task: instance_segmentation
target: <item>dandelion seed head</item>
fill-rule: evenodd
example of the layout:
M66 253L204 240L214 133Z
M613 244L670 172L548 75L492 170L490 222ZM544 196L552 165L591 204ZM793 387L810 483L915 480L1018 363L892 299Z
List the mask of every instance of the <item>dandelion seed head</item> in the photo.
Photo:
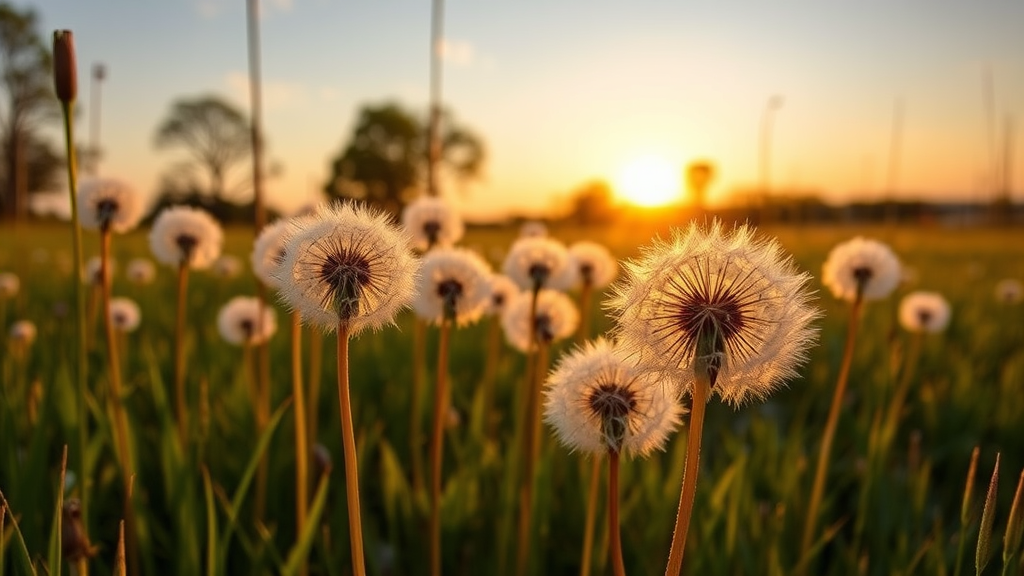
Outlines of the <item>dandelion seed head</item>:
M490 299L490 283L491 271L489 265L476 253L464 248L435 248L427 253L422 260L413 307L418 316L439 325L446 317L454 321L456 325L463 326L476 321L481 317Z
M9 272L0 272L0 299L8 299L13 298L18 294L20 287L20 279L16 274Z
M888 297L898 286L903 276L903 272L900 262L889 246L876 240L860 237L856 237L833 247L823 266L822 281L832 292L836 298L852 302L856 300L859 294L865 300L876 300Z
M269 340L276 331L276 315L272 307L267 303L261 303L258 298L245 296L238 296L233 298L220 309L217 318L218 329L224 340L233 345L245 346L259 345Z
M8 334L10 341L14 344L24 347L31 345L36 339L38 332L35 324L28 320L20 320L15 322L10 326Z
M998 282L995 287L995 296L998 301L1004 304L1011 305L1020 303L1024 298L1024 285L1018 279L1008 278Z
M91 178L82 182L78 192L78 202L81 226L87 229L124 233L136 228L143 215L143 208L138 193L126 183L118 180L106 178Z
M587 286L592 289L601 289L607 286L614 280L618 273L618 263L606 247L598 243L590 241L578 241L568 247L568 263L562 284L566 289L581 286Z
M626 263L624 278L614 285L612 296L605 305L616 322L615 332L622 347L647 370L677 376L685 393L691 389L697 369L706 370L713 379L712 391L725 401L737 406L750 399L762 399L795 375L797 367L806 362L806 350L816 342L817 330L811 326L820 313L810 305L809 274L799 272L775 240L755 239L753 229L744 225L727 232L718 220L706 228L693 224L684 231L675 231L670 242L658 240L643 250L640 258Z
M102 260L100 256L91 256L85 263L83 271L83 282L87 284L101 285L103 280L102 273ZM113 277L117 267L117 262L111 258L108 263L110 277Z
M507 254L503 264L503 273L514 281L521 289L530 291L545 288L551 288L562 279L568 264L568 252L563 244L555 240L543 237L522 237L515 241Z
M337 328L340 321L347 324L350 335L354 335L366 328L378 329L393 323L395 314L409 305L413 297L419 265L418 259L411 253L407 234L393 225L387 214L360 204L349 202L318 209L315 215L297 220L286 244L280 275L282 300L292 309L300 312L304 320L329 330Z
M556 341L569 337L574 333L579 323L579 313L571 299L561 292L543 289L538 292L535 317L535 321L531 323L530 314L532 294L525 291L506 305L506 309L502 317L502 325L507 341L514 347L522 352L529 352L531 340L531 327L536 329L536 341L542 345L549 345Z
M639 370L607 340L598 339L575 349L562 358L548 377L545 389L545 421L552 426L560 442L572 451L578 450L597 455L610 450L635 456L644 456L657 449L662 449L670 433L679 425L684 409L674 396L677 386L668 385L656 374Z
M937 333L943 331L948 325L951 315L951 309L949 303L942 295L935 292L916 291L906 295L901 301L898 314L900 323L906 330L916 333Z
M237 277L241 272L243 268L243 264L239 258L230 254L224 254L217 258L212 265L212 270L214 275L222 279L231 279Z
M155 279L156 273L156 269L152 261L144 258L133 258L128 264L126 271L126 276L131 283L138 285L148 285Z
M402 213L402 225L411 238L412 246L423 253L433 247L451 247L461 239L464 233L464 225L461 217L449 201L443 198L428 196L420 196L406 205Z
M517 284L503 274L492 274L490 278L490 286L489 290L490 294L486 308L486 313L495 316L500 316L504 311L509 303L517 297L521 291Z
M281 288L281 266L284 262L285 252L285 243L292 229L292 225L289 220L281 219L263 227L255 241L250 260L254 271L258 278L268 287L276 289Z
M173 206L163 210L156 218L149 236L151 250L158 261L172 267L187 266L194 269L204 269L209 267L221 253L223 240L223 231L215 219L203 210L186 206Z
M139 306L132 299L125 297L116 297L111 299L110 304L110 315L111 321L116 330L123 333L129 333L135 331L141 322L141 312Z

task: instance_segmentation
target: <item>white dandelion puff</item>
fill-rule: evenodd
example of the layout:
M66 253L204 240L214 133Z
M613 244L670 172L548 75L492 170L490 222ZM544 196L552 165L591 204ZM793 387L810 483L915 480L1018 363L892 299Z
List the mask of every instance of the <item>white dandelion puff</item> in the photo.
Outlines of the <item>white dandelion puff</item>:
M515 241L505 258L503 265L503 273L514 281L523 290L534 291L545 288L552 288L562 279L568 264L568 252L564 245L556 240L540 237L525 237Z
M254 271L258 278L268 287L278 289L282 286L279 276L280 270L285 254L285 242L290 234L291 224L289 220L282 219L263 227L255 241L250 260Z
M1018 279L1008 278L998 282L995 287L995 296L998 302L1010 305L1020 303L1024 298L1024 285Z
M491 272L487 263L474 252L461 248L435 248L427 253L422 260L413 307L419 317L439 325L446 319L453 320L456 325L463 326L476 321L481 317L490 298L490 280Z
M535 327L537 342L543 345L549 345L556 341L569 337L574 333L579 323L579 313L571 299L561 292L543 289L538 292L536 305L535 320L531 322L530 314L532 294L523 293L508 304L502 318L502 325L506 338L511 345L522 352L529 352L531 339L531 326Z
M451 247L461 239L464 233L464 225L461 217L449 201L440 197L422 196L408 203L402 212L401 218L403 227L410 236L413 247L417 250L424 252L436 246L443 247Z
M860 236L834 246L823 265L822 281L838 299L853 302L859 298L865 300L876 300L888 297L898 286L902 277L902 267L897 257L887 244Z
M259 345L269 340L276 331L276 314L271 306L254 297L238 296L233 298L220 309L217 318L218 329L224 340L233 345L246 346Z
M145 258L133 258L128 264L125 273L128 280L132 283L138 285L148 285L154 281L156 274L156 269L152 261Z
M807 360L807 349L816 341L817 331L811 325L819 312L809 304L811 293L806 289L810 276L797 270L791 257L784 256L777 241L754 238L752 229L744 225L727 232L717 220L707 229L694 225L683 231L676 231L670 242L657 241L642 251L641 259L626 263L624 279L615 285L613 297L605 304L616 320L616 332L623 347L650 370L679 374L688 392L698 369L712 375L712 390L725 401L737 405L751 398L764 398L784 382L796 375L796 368Z
M9 272L0 272L0 299L7 299L14 298L18 293L20 289L20 279L16 274Z
M519 296L521 291L517 284L503 274L492 274L490 281L490 296L486 308L486 314L494 316L501 316L509 303Z
M8 334L11 343L23 347L30 346L36 339L38 333L35 324L28 320L20 320L15 322L10 326Z
M234 255L224 254L217 258L212 265L212 270L215 276L224 279L231 279L236 277L241 273L243 266L241 260Z
M664 386L664 380L651 372L642 372L624 358L608 340L600 339L588 343L563 357L548 377L545 394L545 421L552 426L560 442L572 451L579 450L596 455L612 451L643 457L656 449L662 449L671 432L679 425L684 409L672 394L676 386Z
M904 329L916 333L937 333L943 331L948 325L951 315L951 309L947 300L940 294L934 292L916 291L906 295L901 301L899 308L899 320Z
M223 240L223 231L215 219L203 210L186 206L172 206L162 211L156 218L149 236L151 250L158 261L164 264L176 267L185 266L195 269L204 269L209 267L221 253Z
M129 333L135 331L138 327L141 321L141 312L139 306L132 299L124 297L116 297L111 299L110 304L110 316L112 324L118 332L125 333Z
M601 289L609 285L616 277L618 273L618 263L606 247L598 243L590 241L579 241L569 246L567 272L564 276L563 285L567 288L583 286L593 289Z
M292 309L300 312L304 320L329 329L336 329L340 323L345 323L351 336L366 328L377 329L393 323L394 315L411 303L420 261L411 253L407 235L392 224L388 215L359 204L343 203L321 209L314 215L299 222L285 246L285 256L281 266L281 297Z
M91 178L82 183L78 191L78 202L81 226L87 229L124 233L136 228L143 215L143 208L138 193L128 184L118 180L107 178Z

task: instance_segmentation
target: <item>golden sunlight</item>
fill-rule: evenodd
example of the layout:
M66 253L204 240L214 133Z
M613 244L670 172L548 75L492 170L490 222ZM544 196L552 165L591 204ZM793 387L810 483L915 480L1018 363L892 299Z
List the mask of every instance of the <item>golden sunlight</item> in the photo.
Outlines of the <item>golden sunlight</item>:
M661 156L648 155L635 158L621 168L615 180L616 194L625 201L638 206L647 207L665 206L681 198L681 170L672 162Z

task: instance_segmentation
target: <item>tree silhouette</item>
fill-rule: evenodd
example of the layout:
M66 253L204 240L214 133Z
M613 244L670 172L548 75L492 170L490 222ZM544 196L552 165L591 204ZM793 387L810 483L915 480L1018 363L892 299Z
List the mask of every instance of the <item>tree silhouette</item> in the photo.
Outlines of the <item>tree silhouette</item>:
M38 122L57 119L59 110L52 89L51 58L49 51L36 31L37 15L31 8L21 11L5 2L0 4L0 84L6 96L0 109L0 144L3 160L0 170L0 216L20 218L27 214L29 192L51 185L60 168L59 157L48 143L37 135Z
M427 124L394 102L379 105L366 105L360 110L357 124L349 141L339 156L332 161L330 176L324 187L325 192L332 197L360 199L396 213L414 195L417 188L425 185L427 162ZM442 118L440 165L457 182L464 182L479 175L484 159L484 146L480 139L468 130L455 126L447 113Z
M218 202L223 200L226 194L237 191L238 185L228 188L228 177L231 169L249 156L251 149L249 121L241 111L229 103L214 95L207 95L189 99L181 99L174 102L170 112L157 130L155 141L157 148L182 148L190 154L191 161L183 165L179 163L177 169L197 168L206 174L206 191Z

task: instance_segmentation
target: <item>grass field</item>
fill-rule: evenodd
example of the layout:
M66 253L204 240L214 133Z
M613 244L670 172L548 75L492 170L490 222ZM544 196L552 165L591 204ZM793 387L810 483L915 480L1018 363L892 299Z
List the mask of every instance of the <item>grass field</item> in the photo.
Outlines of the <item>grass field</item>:
M982 505L998 453L999 473L988 574L1023 574L1021 555L1004 559L1003 536L1024 458L1024 304L997 303L993 288L1001 278L1024 278L1024 233L1021 229L769 227L760 232L777 238L812 279L821 310L820 338L800 376L765 402L734 409L715 400L708 408L696 502L684 574L792 575L800 561L800 542L817 450L840 363L849 310L818 281L825 256L835 244L860 234L888 242L906 267L906 281L892 297L866 305L834 448L817 543L806 567L816 575L974 574ZM114 294L135 298L142 310L142 326L123 345L124 396L137 475L134 479L138 573L156 575L297 573L298 543L309 546L309 574L341 575L350 569L332 334L305 338L307 356L318 341L323 364L305 358L306 377L318 373L316 442L334 464L323 485L313 484L323 514L302 539L295 529L290 356L287 311L278 309L279 331L268 346L273 418L266 434L259 434L247 392L251 363L241 349L223 342L216 328L216 312L230 297L257 291L247 265L253 234L241 229L227 232L225 251L247 262L235 279L196 272L190 287L186 382L196 427L195 453L178 453L170 395L175 297L173 270L161 268L153 285L136 287L124 279L124 265L135 256L150 257L145 230L114 238ZM26 574L25 552L40 574L55 573L55 525L62 448L77 436L69 230L60 225L37 225L20 229L0 228L0 271L15 272L22 279L19 295L0 304L5 333L0 390L0 489L10 508L0 516L0 574ZM454 411L447 429L442 518L445 574L512 574L517 504L509 480L517 455L513 407L524 382L524 357L505 345L489 375L487 344L495 325L493 318L454 332L449 370ZM434 373L436 330L428 328L426 366L413 363L413 316L407 310L394 328L353 339L351 369L368 570L372 574L427 574L427 493L416 484L411 462L426 454L426 446L410 447L411 384L418 370L429 388ZM68 480L66 494L86 500L85 526L98 551L90 563L94 574L111 574L124 507L111 424L102 332L97 321L90 330L89 437L84 470ZM676 511L686 446L686 422L664 451L644 460L624 461L621 479L621 523L626 570L632 574L662 574ZM557 445L546 428L539 473L533 574L578 574L589 462ZM917 361L911 361L912 337L895 321L899 299L911 290L934 290L946 296L954 311L947 331L923 338ZM551 236L566 242L591 238L625 259L669 227L637 223L590 229L552 227ZM462 243L499 265L515 230L471 229ZM34 321L40 333L26 354L17 354L6 340L6 326L21 318ZM911 384L907 402L890 434L880 422L901 376ZM598 522L593 574L607 574L607 533ZM962 515L969 464L974 447L981 448L971 499ZM595 333L611 327L598 297L589 311ZM256 462L266 454L265 495L256 490ZM494 409L485 407L482 382L493 377ZM97 251L96 235L85 233L87 256ZM429 402L425 402L419 422L427 439ZM562 342L551 355L553 363L571 344ZM82 471L82 462L69 461L69 471Z

